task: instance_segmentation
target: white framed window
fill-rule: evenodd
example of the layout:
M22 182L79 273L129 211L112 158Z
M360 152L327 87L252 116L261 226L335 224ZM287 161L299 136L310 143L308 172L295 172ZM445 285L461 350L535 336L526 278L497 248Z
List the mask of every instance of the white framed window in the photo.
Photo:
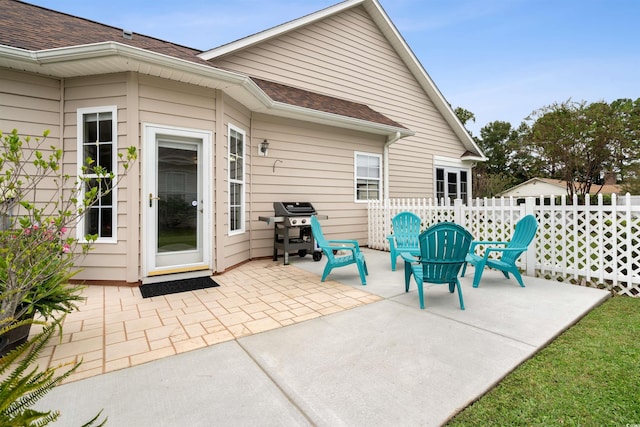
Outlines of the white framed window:
M359 152L354 152L354 174L355 202L365 202L369 200L380 200L382 197L382 156L378 154Z
M96 242L107 243L117 243L117 188L112 188L117 179L117 154L118 150L117 137L117 106L104 106L106 107L85 108L77 110L77 154L78 176L85 180L81 193L81 197L92 188L99 187L102 191L111 188L110 192L98 198L95 204L88 209L80 220L78 226L78 238L83 242L86 235L93 235L97 236ZM105 173L112 173L114 178L102 178L98 180L98 176L95 172L97 166L104 168Z
M229 223L229 235L238 234L245 232L245 145L246 135L244 131L230 124L228 126L228 215Z
M447 167L440 167L436 166L435 171L435 186L436 198L438 202L444 199L448 199L452 202L459 197L465 205L468 202L470 185L469 180L470 175L468 170L464 169Z

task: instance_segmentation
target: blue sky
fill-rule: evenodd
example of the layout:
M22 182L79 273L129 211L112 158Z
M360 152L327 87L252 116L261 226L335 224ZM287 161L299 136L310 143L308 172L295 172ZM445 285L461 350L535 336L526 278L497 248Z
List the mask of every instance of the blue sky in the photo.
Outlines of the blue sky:
M568 99L591 102L640 97L640 0L379 0L383 7L433 80L453 107L462 107L476 114L476 122L467 126L476 136L481 128L491 121L502 120L518 126L533 110ZM112 0L105 6L97 2L74 0L26 0L30 3L199 49L206 50L336 4L337 0L169 0Z

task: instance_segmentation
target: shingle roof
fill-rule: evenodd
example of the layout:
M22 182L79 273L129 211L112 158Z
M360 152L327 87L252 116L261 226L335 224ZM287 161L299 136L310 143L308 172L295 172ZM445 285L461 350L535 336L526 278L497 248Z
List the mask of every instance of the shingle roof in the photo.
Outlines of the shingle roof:
M253 77L252 79L267 95L275 101L311 109L344 116L406 129L405 127L372 109L367 105L323 95L305 90Z
M134 33L132 39L123 38L123 29L110 26L15 0L0 0L1 17L0 22L0 44L34 51L112 41L190 61L210 65L197 56L201 51L139 34Z
M122 29L15 0L0 0L0 45L35 51L105 42L116 42L215 68L212 64L198 57L202 51L136 33L129 39L124 37ZM282 84L257 79L253 79L273 100L287 104L359 119L374 123L403 128L403 126L363 104L338 99L333 97L295 88Z

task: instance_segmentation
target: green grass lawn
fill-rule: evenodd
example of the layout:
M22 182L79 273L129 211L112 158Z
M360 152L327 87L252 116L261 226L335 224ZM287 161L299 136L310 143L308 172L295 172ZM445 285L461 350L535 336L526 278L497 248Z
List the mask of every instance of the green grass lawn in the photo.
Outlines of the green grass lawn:
M640 298L616 296L611 298L588 314L576 324L502 380L497 386L451 420L447 425L480 426L496 425L505 426L519 425L526 426L640 426Z

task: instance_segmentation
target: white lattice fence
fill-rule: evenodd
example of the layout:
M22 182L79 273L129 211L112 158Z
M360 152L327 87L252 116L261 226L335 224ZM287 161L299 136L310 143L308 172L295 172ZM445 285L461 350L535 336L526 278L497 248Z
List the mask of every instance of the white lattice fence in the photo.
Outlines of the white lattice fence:
M462 206L464 222L459 223L466 227L472 234L475 241L508 242L514 231L516 223L525 215L526 210L524 205L519 206L508 199L494 199L488 200L486 199L481 201L477 200L475 205L468 207ZM528 273L535 274L532 266L536 264L531 256L528 261L525 253L517 262L518 267L523 270L527 270L527 260L531 267ZM477 245L476 249L481 255L484 251L485 245ZM493 258L500 255L497 253L492 253Z
M528 214L534 214L539 224L537 236L529 251L519 259L519 268L526 270L526 274L595 287L604 287L618 294L640 297L640 206L631 204L631 197L627 194L620 205L614 195L611 205L604 205L601 196L596 204L579 205L577 197L573 198L569 204L564 196L557 204L554 198L527 199L527 203L517 205L513 199L478 199L470 206L465 206L459 201L453 204L438 205L431 199L398 199L369 203L369 248L389 250L386 236L391 232L390 221L393 216L402 211L412 211L422 218L424 228L441 221L453 221L465 226L472 234L475 240L492 241L505 241L509 239L518 220ZM545 206L545 200L551 202Z
M640 207L627 204L610 206L601 204L567 205L563 202L559 205L540 206L537 217L540 227L536 248L537 272L539 276L591 286L606 287L617 293L632 296L640 296Z
M448 221L455 222L453 206L446 204L438 205L431 199L388 199L384 201L369 201L368 217L369 221L368 246L369 248L389 251L389 242L385 237L392 233L391 224L391 219L400 212L407 211L416 213L422 220L422 231L431 225L439 222Z

